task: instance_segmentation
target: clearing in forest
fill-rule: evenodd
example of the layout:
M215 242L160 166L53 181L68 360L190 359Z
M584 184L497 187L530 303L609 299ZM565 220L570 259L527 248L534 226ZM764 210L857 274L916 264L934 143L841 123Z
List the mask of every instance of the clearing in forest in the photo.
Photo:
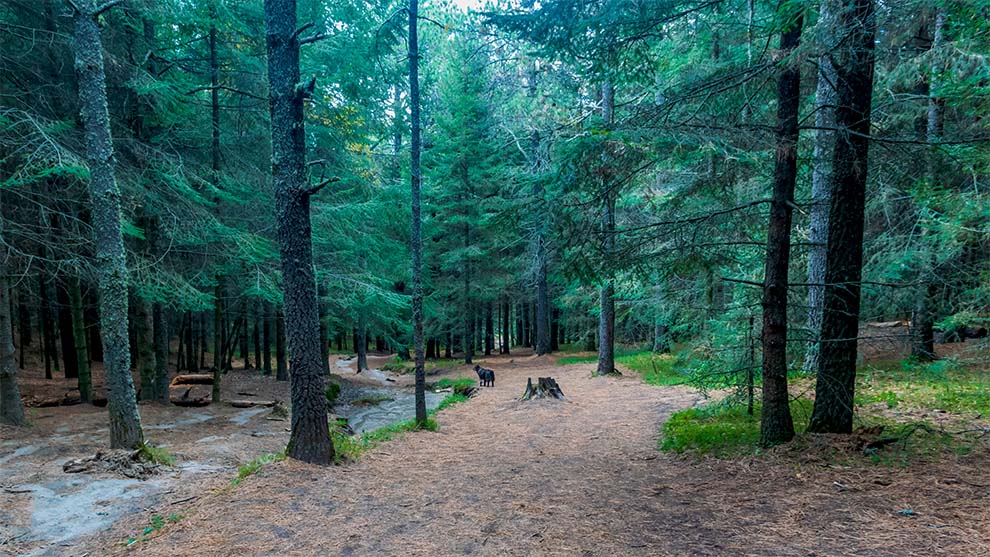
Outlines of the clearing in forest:
M657 434L671 412L697 404L701 397L686 387L657 387L643 384L637 375L592 378L593 364L557 366L553 358L517 357L482 360L499 374L495 385L469 401L444 410L438 417L440 431L409 433L369 451L358 462L324 469L290 461L272 464L236 485L183 504L135 514L83 548L97 554L135 554L152 556L349 555L829 555L990 555L990 473L985 452L909 468L832 464L785 453L729 460L677 456L657 452ZM528 377L556 377L567 400L519 401ZM155 530L126 550L120 544L166 510L183 518ZM443 376L468 376L474 371L465 366L445 370Z

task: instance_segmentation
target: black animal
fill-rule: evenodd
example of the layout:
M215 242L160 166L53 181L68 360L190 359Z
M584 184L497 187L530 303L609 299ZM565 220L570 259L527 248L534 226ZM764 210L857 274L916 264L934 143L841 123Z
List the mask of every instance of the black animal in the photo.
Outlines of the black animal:
M495 378L495 374L494 370L483 368L482 369L479 365L475 365L474 369L478 375L480 382L480 386L494 386Z

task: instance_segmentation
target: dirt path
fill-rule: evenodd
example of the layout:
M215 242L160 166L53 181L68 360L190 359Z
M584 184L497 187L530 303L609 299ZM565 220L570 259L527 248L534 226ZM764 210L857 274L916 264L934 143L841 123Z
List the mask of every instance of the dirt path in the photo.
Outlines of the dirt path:
M592 365L560 367L540 358L490 359L498 374L496 385L468 403L455 406L440 415L441 431L412 433L368 453L358 464L322 469L288 461L270 467L235 488L202 499L183 511L188 517L125 551L115 544L132 525L120 527L101 540L102 548L93 554L119 553L157 556L464 555L705 555L827 556L990 555L990 475L984 457L910 471L873 467L863 471L764 458L739 461L694 460L657 453L656 438L660 424L672 411L693 405L698 396L687 389L647 387L634 377L591 378ZM517 402L527 376L554 375L570 401Z

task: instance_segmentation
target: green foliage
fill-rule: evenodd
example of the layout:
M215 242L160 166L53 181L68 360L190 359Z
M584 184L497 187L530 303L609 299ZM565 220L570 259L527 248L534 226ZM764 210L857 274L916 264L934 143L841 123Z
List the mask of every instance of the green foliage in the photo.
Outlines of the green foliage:
M687 383L688 377L678 372L675 368L679 358L670 354L659 354L646 350L631 350L624 353L622 349L618 349L615 362L641 375L646 383L659 386L682 384ZM568 365L592 363L597 362L597 355L588 355L584 356L570 356L557 359L557 365Z
M663 434L660 441L660 450L678 453L690 452L702 455L710 454L722 458L757 452L760 438L760 418L761 408L757 406L752 416L748 414L744 406L716 403L699 408L692 408L674 413L663 426ZM791 401L792 416L809 416L814 402L807 399L800 398Z
M880 402L892 409L897 408L906 412L914 410L937 410L953 414L974 414L985 415L990 407L990 379L983 370L968 370L952 359L921 363L908 359L900 363L899 367L870 367L860 371L857 382L856 399L857 406L867 406Z
M449 395L443 399L437 407L436 411L441 411L454 405L459 403L468 401L469 397L463 394L455 393Z

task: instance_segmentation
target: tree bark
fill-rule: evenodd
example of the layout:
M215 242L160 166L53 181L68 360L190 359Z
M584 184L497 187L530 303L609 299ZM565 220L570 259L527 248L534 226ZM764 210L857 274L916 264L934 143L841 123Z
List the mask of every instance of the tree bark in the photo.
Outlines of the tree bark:
M409 0L408 21L409 98L411 123L410 146L411 219L412 289L413 339L415 357L415 420L420 426L425 425L427 419L425 401L425 367L423 317L422 258L421 176L420 159L421 158L419 68L418 25L418 0Z
M828 215L832 191L831 169L835 134L836 75L831 53L838 45L841 35L837 34L836 21L838 11L842 9L841 0L821 0L818 26L822 28L820 49L823 54L817 59L818 66L815 105L815 127L812 175L808 263L808 306L807 329L812 339L806 352L803 368L806 373L814 373L818 369L824 286L825 264L827 249Z
M615 373L614 360L614 334L615 318L614 283L611 277L612 270L610 266L614 263L612 259L615 245L615 196L610 182L607 178L603 180L603 190L604 200L602 230L603 236L604 261L606 266L605 273L608 277L600 288L599 336L598 349L598 360L595 375L607 375ZM614 119L614 86L609 82L604 82L601 90L603 119L606 127L611 129Z
M10 292L7 275L7 262L9 255L5 250L0 255L0 423L8 425L19 426L26 425L25 415L16 377L17 370L13 340L13 330L10 309L11 305L9 298ZM2 219L0 219L0 231L2 231ZM0 245L5 245L1 237Z
M152 324L147 302L135 295L135 336L137 347L137 360L135 366L138 370L140 379L139 400L146 401L153 401L157 399L155 358Z
M57 318L62 356L62 370L66 379L78 379L79 373L76 346L76 340L74 335L72 315L67 282L63 279L58 279L56 285Z
M834 183L829 215L821 343L814 408L808 430L814 432L848 433L852 431L863 250L863 239L873 77L876 26L873 0L843 0L843 9L838 19L845 47L833 52L837 81L836 134L833 155L832 176Z
M78 370L78 387L82 404L92 402L92 378L87 351L87 338L83 313L83 302L80 281L78 277L71 277L68 282L68 291L73 332Z
M927 234L922 232L923 251L918 255L919 273L919 286L915 294L915 305L913 309L911 322L912 344L912 356L921 361L933 361L936 356L934 346L934 327L938 290L935 274L937 264L935 252L927 245L926 238ZM936 61L930 75L925 77L928 93L927 117L925 138L931 145L929 149L927 174L930 185L938 187L940 178L940 154L939 147L935 145L942 137L944 129L944 116L945 104L943 99L939 97L939 87L938 80L943 68ZM935 60L939 59L944 42L944 37L947 15L944 7L940 7L936 9L934 29L930 52Z
M362 311L358 319L358 325L356 329L355 342L357 361L357 372L368 369L367 358L367 324L364 312Z
M304 97L315 83L303 84L300 80L299 55L300 39L296 24L296 0L265 0L264 7L266 26L272 138L272 159L279 246L282 266L285 325L290 356L292 405L290 438L287 453L292 458L311 463L326 465L332 462L334 451L329 435L327 402L324 392L323 366L320 361L318 302L313 264L310 213L310 198L313 192L306 179L305 164Z
M781 26L780 51L784 65L778 75L776 149L772 199L770 211L762 304L763 310L763 405L761 423L761 445L769 446L790 441L794 436L793 420L790 412L787 373L787 303L793 199L797 173L797 147L799 136L798 122L800 99L800 66L789 58L800 43L804 17L799 12L795 13L786 0L782 0L777 9Z
M273 339L272 336L273 330L272 326L273 314L272 304L269 302L263 302L264 311L263 322L263 363L264 375L272 375L273 371L271 360L271 348Z
M96 248L96 265L99 281L101 327L106 374L111 448L135 449L143 443L143 432L135 398L135 391L131 374L128 332L128 285L126 257L121 229L120 194L115 177L112 140L108 110L104 66L96 0L77 0L74 16L75 24L73 43L75 54L75 65L79 78L79 98L86 142L86 158L90 172L89 191Z

